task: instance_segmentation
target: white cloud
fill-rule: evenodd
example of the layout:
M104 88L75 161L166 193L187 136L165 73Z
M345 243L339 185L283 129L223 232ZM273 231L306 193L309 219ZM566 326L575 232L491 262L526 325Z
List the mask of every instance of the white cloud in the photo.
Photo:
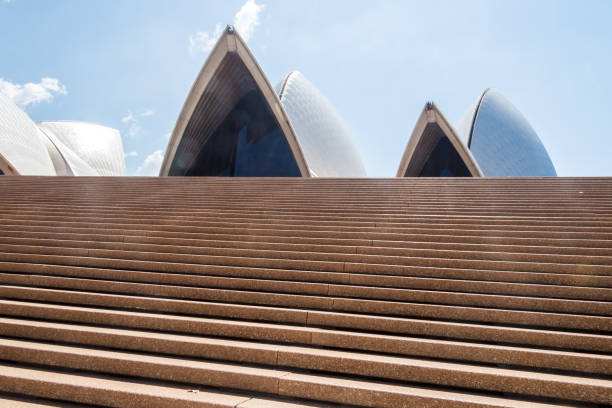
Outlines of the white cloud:
M202 31L195 34L189 37L189 50L191 55L194 55L200 52L206 53L211 51L216 43L220 36L223 31L223 23L217 23L213 35L206 31Z
M146 157L142 164L136 169L135 176L158 176L159 172L163 159L162 149L155 151Z
M125 153L124 156L125 158L132 157L137 157L138 155L139 154L135 151L131 151L133 152Z
M121 118L121 122L125 123L129 123L137 121L136 120L136 118L131 111L128 111L128 113L125 117Z
M131 111L128 111L127 115L121 118L121 122L129 125L127 132L128 137L133 137L137 136L140 132L142 128L141 129L139 118L151 116L155 113L151 109L147 109L139 113L135 114Z
M234 17L233 23L235 28L246 42L251 38L257 26L260 26L260 13L264 10L265 5L256 3L255 0L247 0L238 11ZM189 50L191 55L195 55L201 52L206 53L210 52L213 48L221 35L223 31L224 24L219 22L212 33L208 31L201 31L189 37Z
M256 28L260 24L259 20L259 16L265 7L262 3L261 5L255 3L255 0L247 0L247 1L236 14L234 18L234 24L235 28L246 42L250 39Z
M59 94L64 95L68 93L65 85L60 84L59 80L54 78L45 77L38 83L15 84L0 77L0 93L4 94L12 100L16 104L22 108L32 104L36 104L42 101L52 101L55 95Z

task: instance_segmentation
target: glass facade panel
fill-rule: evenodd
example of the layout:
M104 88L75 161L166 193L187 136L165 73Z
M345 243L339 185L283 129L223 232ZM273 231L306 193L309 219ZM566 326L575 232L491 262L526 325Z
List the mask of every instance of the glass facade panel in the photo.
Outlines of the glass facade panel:
M419 177L470 177L471 175L463 160L461 158L452 144L446 137L442 137L428 158L419 175Z
M284 135L261 94L256 91L250 91L240 100L207 141L198 155L195 165L186 172L186 176L228 176L251 177L300 177L300 172L289 145Z

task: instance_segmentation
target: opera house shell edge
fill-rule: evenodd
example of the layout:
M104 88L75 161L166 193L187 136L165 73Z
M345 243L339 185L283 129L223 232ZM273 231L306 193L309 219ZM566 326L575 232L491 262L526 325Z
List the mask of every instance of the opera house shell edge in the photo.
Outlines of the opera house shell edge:
M160 171L160 176L262 176L335 177L365 177L366 173L361 157L347 128L329 101L299 71L293 71L274 89L244 42L232 27L228 26L207 59L189 94L173 130Z
M456 128L452 127L434 103L428 102L422 112L409 139L397 171L397 177L556 177L557 173L545 147L531 125L515 106L510 103L497 89L487 88L468 110Z
M319 90L298 71L291 71L274 89L245 43L232 27L228 26L204 64L184 104L167 147L160 170L160 176L365 177L366 173L360 154L348 129L332 105ZM448 176L495 177L556 176L556 170L541 140L523 115L496 89L486 89L470 108L456 127L452 126L434 103L427 103L420 116L409 139L397 170L397 177L441 177ZM99 176L123 176L126 172L125 160L121 138L118 130L94 124L74 121L59 121L35 123L7 97L0 95L0 174Z
M126 171L123 147L119 132L115 129L96 124L74 121L61 121L34 123L29 116L7 97L0 93L0 174L13 175L37 175L50 176L61 175L84 176L124 176Z

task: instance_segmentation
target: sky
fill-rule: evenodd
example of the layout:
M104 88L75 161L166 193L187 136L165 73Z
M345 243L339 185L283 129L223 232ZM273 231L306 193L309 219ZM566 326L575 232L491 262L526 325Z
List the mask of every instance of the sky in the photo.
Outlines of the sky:
M0 0L0 91L8 95L34 120L76 120L92 122L115 128L122 132L128 175L157 175L169 138L183 104L222 27L234 23L272 84L276 85L290 70L300 70L332 103L352 133L370 177L392 177L421 110L427 101L433 101L454 125L487 87L495 87L525 115L547 148L559 176L612 176L612 133L608 124L612 109L612 0L449 1L269 0Z

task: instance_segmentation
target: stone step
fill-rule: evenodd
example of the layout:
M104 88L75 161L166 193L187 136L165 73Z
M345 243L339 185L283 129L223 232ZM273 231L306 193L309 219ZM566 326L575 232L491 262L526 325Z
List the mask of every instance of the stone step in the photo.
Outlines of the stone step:
M384 283L386 275L391 279L431 278L440 279L450 279L460 284L466 280L544 284L565 286L590 287L607 290L612 287L612 276L564 274L468 269L427 267L349 263L344 263L344 272L315 271L300 269L269 268L253 266L230 265L190 264L171 262L155 262L135 260L126 260L56 255L5 253L0 252L0 262L6 265L18 263L62 266L68 268L80 265L90 268L120 268L129 270L159 272L179 272L197 274L244 276L250 277L262 274L272 279L289 279L297 281L308 281L307 277L314 277L311 282L327 283L332 282L343 283L360 282L363 276L370 275Z
M357 247L365 247L372 251L389 251L406 248L411 249L426 249L472 251L484 250L490 252L554 254L608 256L612 253L610 248L598 248L596 240L588 243L593 247L538 245L528 245L523 241L518 245L512 242L501 244L499 239L488 238L491 243L484 243L487 238L461 237L448 236L449 242L441 240L431 240L431 237L438 238L445 236L406 236L403 241L363 240L344 240L273 236L217 234L169 234L162 231L147 231L147 236L139 235L130 235L132 231L113 230L109 231L92 229L76 229L72 232L56 232L54 227L32 230L31 225L26 232L23 227L0 227L0 232L4 237L59 240L66 241L93 241L185 246L194 246L235 248L264 249L274 246L279 249L288 250L298 250L302 252L322 252L357 253ZM473 242L462 243L463 238L470 238Z
M612 301L612 288L571 286L571 281L566 285L551 285L447 279L343 273L285 270L277 269L233 267L212 265L195 268L191 264L187 269L184 264L164 265L164 273L146 270L141 271L103 268L80 267L52 264L0 262L0 271L21 273L120 280L125 281L148 281L158 283L199 284L212 285L228 288L256 288L258 284L267 285L277 291L291 292L293 285L308 294L328 294L328 284L350 284L358 286L403 289L419 289L469 293L527 296L547 298L605 301ZM609 280L612 287L612 276Z
M75 404L64 401L56 401L31 397L20 395L0 393L0 406L4 408L89 408L87 407L96 408L92 405ZM234 407L239 408L326 408L339 407L335 404L332 405L321 403L298 402L294 399L272 399L266 398L254 397ZM138 395L133 399L134 404L129 406L138 407L139 399ZM200 390L194 389L190 391L199 394ZM113 404L113 400L108 400L108 405ZM129 405L119 405L123 407ZM218 405L213 406L218 407Z
M364 299L358 299L349 297L308 295L228 289L111 281L95 279L70 278L41 275L0 273L0 285L28 286L96 292L100 293L163 297L173 299L186 299L199 301L226 302L238 304L255 305L344 312L354 312L380 315L443 319L454 320L492 322L510 324L528 324L541 327L558 327L596 331L612 331L609 317L593 314L582 314L554 311L539 312L530 310L517 310L476 306L464 306ZM609 309L608 302L599 302L601 311ZM444 292L433 295L444 296ZM566 301L588 303L584 301Z
M312 369L310 366L291 363L305 356L330 354L319 347L293 346L281 343L267 343L168 333L60 323L9 318L0 318L0 336L114 348L155 353L259 364L278 365ZM336 331L312 330L310 346L324 346L328 348L367 351L387 354L481 363L499 364L507 366L535 368L612 375L612 357L605 355L530 348L480 344L454 341L366 334ZM332 357L350 360L354 356L377 360L381 354L331 353Z
M266 205L254 209L303 208L307 204L314 204L324 209L342 208L358 208L360 212L376 206L390 212L398 212L403 209L437 209L466 214L466 210L477 209L485 213L494 210L502 213L510 211L518 213L543 211L570 212L567 210L576 209L572 216L583 215L588 216L599 215L601 211L611 207L605 199L610 195L594 191L589 198L579 194L571 195L550 193L550 197L542 198L546 191L516 192L530 195L524 198L517 197L513 200L512 193L500 194L488 198L482 197L482 191L473 191L468 194L452 194L443 198L437 192L422 194L417 193L403 195L399 192L394 193L381 187L377 191L361 192L357 191L333 192L328 189L315 189L289 192L278 191L254 191L246 188L243 192L217 190L215 195L197 194L187 191L174 191L174 195L170 194L148 197L147 201L133 195L150 193L145 190L108 192L102 196L98 195L100 191L90 192L91 198L83 199L83 192L64 191L65 195L54 201L57 205L69 201L78 204L111 204L120 198L124 198L120 205L139 203L141 208L149 208L167 205L173 205L178 208L197 206L202 207L216 207L221 203L227 203L226 209L239 209L244 204L256 201ZM35 192L27 192L32 203L44 203L44 190ZM176 194L184 196L184 202L177 204L172 202ZM23 198L25 194L14 194L9 197ZM246 211L250 211L254 208L246 206Z
M94 407L91 405L75 404L62 401L56 401L14 394L0 393L0 406L4 408L83 408Z
M376 226L402 225L415 222L433 224L432 223L499 226L509 225L544 226L562 227L567 226L590 227L607 227L612 226L607 218L594 216L557 217L553 218L522 216L507 217L493 216L473 217L458 215L443 215L415 216L408 214L396 214L392 216L384 214L369 214L362 216L358 214L343 215L339 214L330 215L322 214L305 214L297 212L293 214L274 213L249 208L239 211L210 207L193 208L188 210L161 205L149 209L129 206L115 207L94 205L80 206L76 205L66 206L48 204L44 205L31 205L27 208L7 207L4 214L21 216L25 215L38 216L95 217L108 220L119 218L123 219L132 218L162 217L166 221L176 220L180 221L213 220L218 221L220 217L228 221L267 223L279 224L300 222L319 223L323 225ZM169 208L176 210L171 214L166 213Z
M177 406L188 408L232 407L241 408L278 408L325 407L320 403L295 403L258 396L253 397L214 390L197 388L192 385L176 385L172 383L129 379L121 377L97 374L66 372L41 368L21 367L9 364L0 364L0 390L17 391L26 395L50 398L61 396L64 401L76 402L109 407L130 407L151 406L162 408L173 408ZM313 402L323 396L336 402L345 401L352 405L387 407L403 407L408 404L426 407L491 408L496 407L526 408L577 407L570 403L544 403L533 401L442 390L431 390L415 387L397 386L371 382L324 377L317 377L296 374L279 382L279 395L297 394Z
M612 228L599 226L590 227L574 226L503 225L455 224L446 224L441 222L429 223L373 223L367 226L336 225L294 222L290 223L254 222L254 220L241 222L222 221L218 219L214 221L193 221L167 220L161 217L145 219L136 217L122 219L113 217L109 220L97 217L80 217L44 216L36 217L5 214L0 214L0 223L7 225L25 223L42 226L51 225L59 221L68 226L75 227L88 227L105 225L109 227L131 229L142 229L154 223L157 227L166 230L172 230L196 232L201 231L230 231L234 229L242 229L246 227L259 230L285 231L289 230L302 231L306 234L321 234L332 232L341 236L365 237L373 233L404 234L408 233L472 235L504 235L517 237L524 236L545 236L561 238L565 237L582 238L608 238L612 232Z
M126 378L104 376L81 373L69 373L48 369L24 367L2 363L0 367L0 391L15 393L44 398L59 398L64 401L108 407L128 407L147 406L165 408L174 408L178 406L188 408L236 407L252 398L245 395L200 390L196 391L192 386L185 386L147 381L141 381L137 382Z
M609 234L591 234L559 232L552 229L548 232L516 232L500 230L487 231L487 235L483 237L482 231L416 229L399 233L382 232L378 230L367 232L352 232L328 230L317 231L313 230L285 229L267 229L247 227L229 227L225 228L211 227L181 227L175 226L171 228L167 226L159 227L149 224L121 224L105 223L91 224L81 223L77 225L70 223L60 223L47 222L36 224L30 224L27 220L5 222L1 225L7 228L29 231L87 232L102 234L135 235L142 236L152 235L178 238L193 237L197 238L208 235L218 236L222 235L241 236L245 235L249 238L266 239L276 238L291 239L295 242L321 241L326 242L360 242L389 241L395 245L407 239L425 237L430 241L447 241L451 238L463 242L489 242L502 244L511 243L517 245L540 245L569 247L574 246L592 248L610 248L612 244L609 238ZM295 240L302 237L305 241Z
M323 220L298 213L284 218L276 216L261 217L256 214L250 216L248 209L240 214L223 212L220 214L215 210L200 214L191 213L187 216L170 215L166 216L161 212L152 214L142 213L134 214L124 211L107 214L108 209L89 213L81 213L77 211L69 211L66 207L65 212L41 212L15 210L3 212L0 219L4 221L30 220L34 223L49 221L69 221L73 223L91 222L100 223L109 221L126 225L156 221L158 225L181 226L207 225L212 226L252 225L266 229L284 229L288 227L297 227L297 229L313 230L334 228L340 231L368 231L374 228L382 230L393 229L415 228L485 230L498 230L502 228L507 230L544 231L553 229L557 231L612 232L612 226L605 217L591 221L581 218L577 220L567 219L548 222L545 218L520 218L498 219L488 218L468 219L446 215L425 217L412 217L404 216L388 217L381 220L374 217L365 217L358 219L354 216L347 219L336 217Z
M129 242L112 242L97 240L67 240L15 237L0 237L0 244L33 246L98 249L161 252L232 256L264 257L299 259L314 259L344 262L363 262L400 264L397 259L417 257L424 258L441 258L540 263L577 264L580 269L586 265L612 266L612 256L592 255L575 255L511 252L475 251L454 249L454 250L427 248L396 248L327 246L322 248L312 245L248 243L236 242L227 245L222 241L215 241L215 245L208 245L202 240L193 245L178 245ZM371 261L377 258L382 260Z
M397 342L397 337L408 336L426 337L432 339L507 345L515 345L605 353L612 353L612 336L574 332L484 325L428 320L407 319L296 310L185 301L172 301L154 298L139 298L57 291L40 289L34 290L11 288L16 290L9 297L20 297L24 300L0 300L2 314L8 316L110 326L124 328L162 331L241 339L308 344L341 348L340 344L350 345L354 343L356 348L364 350L382 351L372 343L382 338L380 347L387 347L395 353L402 354L405 346L403 342ZM72 303L91 307L37 303L28 300ZM113 310L109 308L141 309L145 311ZM346 335L345 330L349 330L352 335Z
M70 270L63 271L55 269L61 276L53 276L53 268L37 274L32 269L25 273L0 273L0 284L17 285L36 285L52 288L82 289L94 291L150 295L154 293L161 296L202 300L216 300L223 299L239 303L269 304L292 307L297 305L306 307L322 309L334 309L334 303L345 302L349 308L355 299L365 299L373 301L383 301L391 308L390 302L419 303L413 306L414 312L431 313L436 310L435 305L480 308L488 308L519 311L582 314L597 316L610 316L612 312L612 303L608 302L483 294L362 286L267 280L214 277L114 270L103 271L81 268L71 275ZM551 314L548 317L562 321L562 317ZM243 291L242 301L237 298L237 291ZM490 310L491 316L496 314L496 310ZM213 294L209 291L213 289L217 290ZM594 320L588 317L583 320ZM475 317L479 313L474 311Z
M403 358L375 356L369 358L353 354L350 359L346 353L320 350L309 353L304 348L301 353L279 352L279 366L297 366L319 371L357 375L363 377L376 377L414 383L432 383L447 386L508 393L516 393L519 389L521 395L556 398L584 402L612 404L612 381L602 379L543 373L452 363L444 363ZM23 363L35 364L157 380L190 383L211 387L217 387L297 397L303 397L290 386L297 374L302 382L310 383L317 376L288 370L181 358L122 351L112 351L95 348L60 345L8 339L0 339L0 359ZM336 400L325 395L319 395L318 399L327 402L352 403L349 399Z
M170 262L280 268L287 269L303 269L338 272L344 272L344 263L390 266L413 266L478 269L489 269L505 271L578 274L587 275L612 276L612 265L566 264L562 263L513 261L449 258L434 258L369 255L354 255L344 254L339 257L328 254L310 253L297 253L289 251L227 249L219 248L206 249L205 254L193 254L183 247L182 253L141 251L135 250L73 248L8 244L0 244L0 252L39 255L65 255L73 257L88 257L165 262ZM135 248L139 245L121 244L125 247ZM159 248L168 251L173 250L169 248ZM147 246L152 250L155 246Z
M220 401L240 407L369 406L475 407L480 406L588 406L612 404L612 184L609 179L297 179L1 177L3 211L0 215L0 337L0 403L10 401L109 406L209 406ZM189 399L203 393L204 400Z

